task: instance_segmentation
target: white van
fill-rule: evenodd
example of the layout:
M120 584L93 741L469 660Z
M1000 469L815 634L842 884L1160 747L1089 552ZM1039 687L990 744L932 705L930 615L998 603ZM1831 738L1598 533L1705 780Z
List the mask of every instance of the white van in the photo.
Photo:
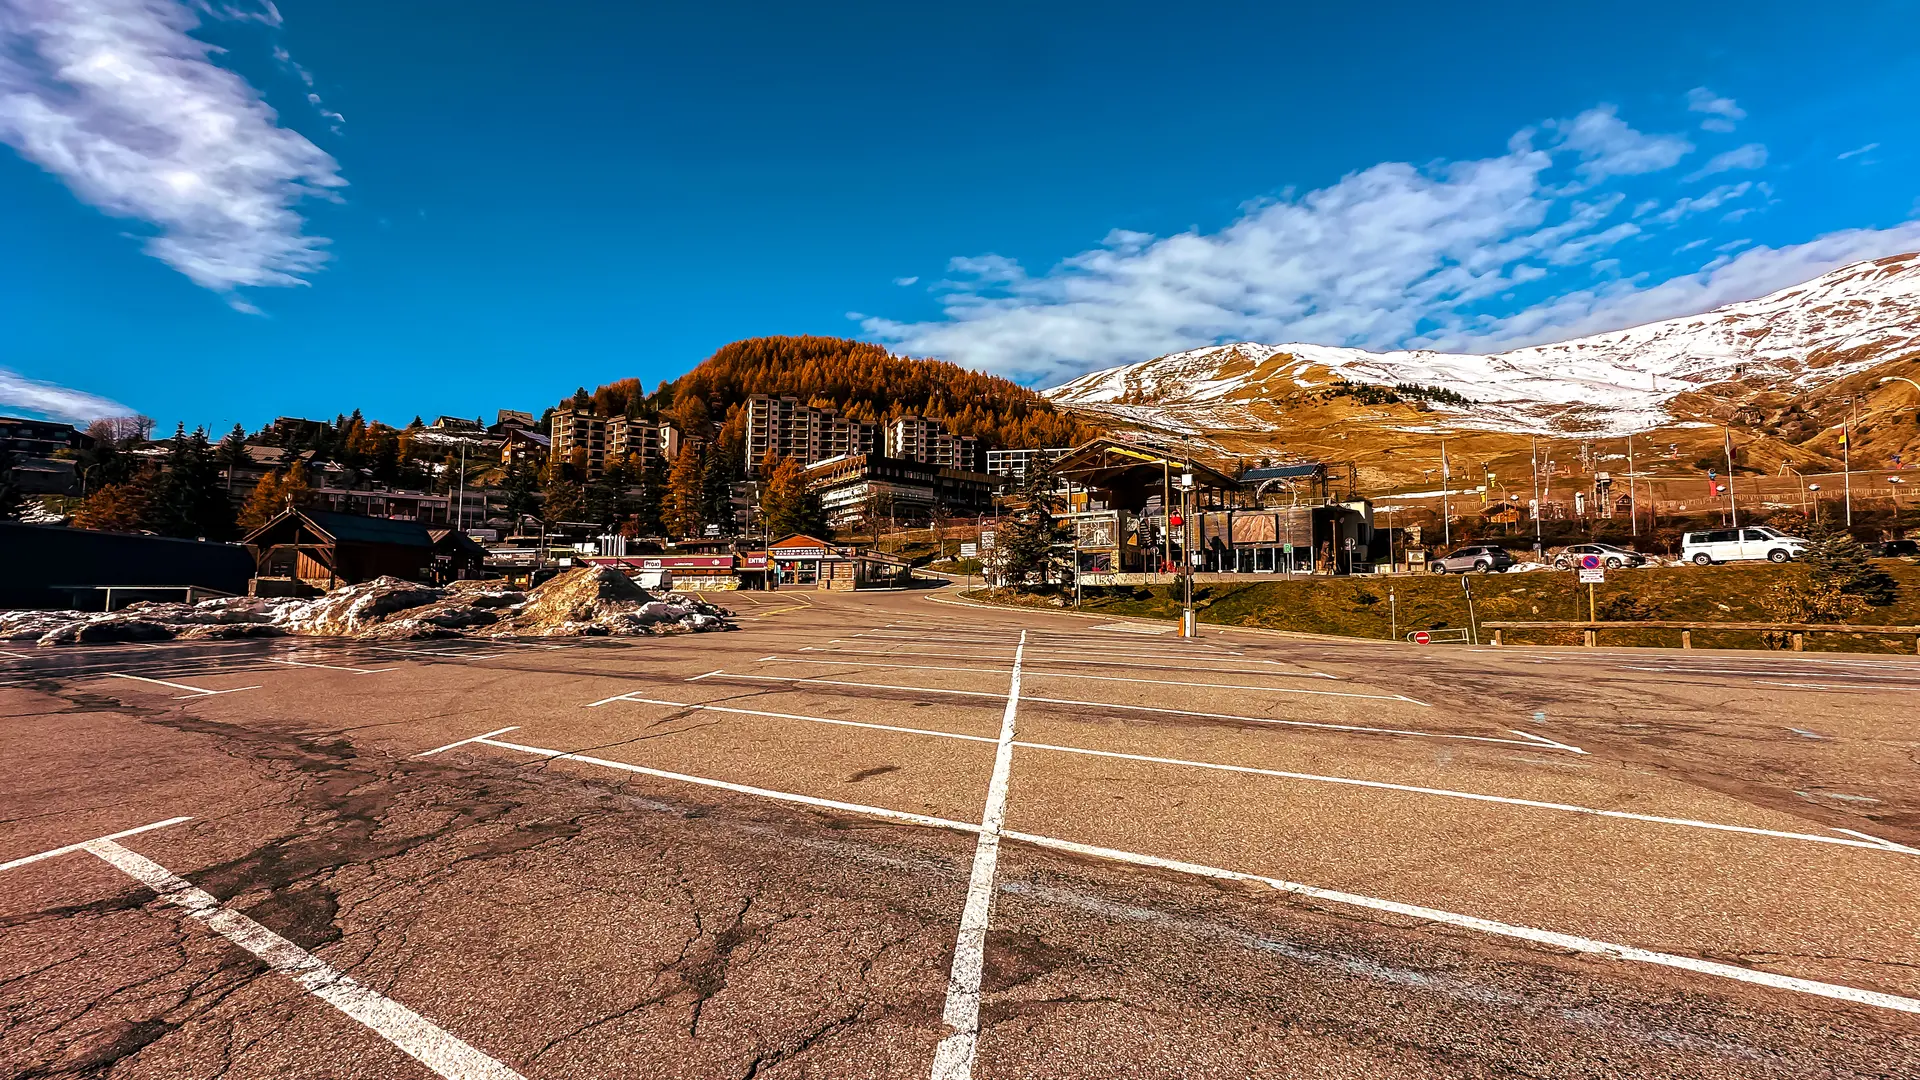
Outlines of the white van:
M1766 526L1748 527L1687 533L1683 536L1682 559L1702 566L1724 562L1765 560L1775 563L1784 563L1802 557L1809 541Z

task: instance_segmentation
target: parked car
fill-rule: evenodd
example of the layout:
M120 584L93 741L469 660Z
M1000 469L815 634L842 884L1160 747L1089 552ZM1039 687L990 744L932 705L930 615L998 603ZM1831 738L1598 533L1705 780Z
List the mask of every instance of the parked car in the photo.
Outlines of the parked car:
M1920 540L1902 539L1883 542L1875 546L1872 553L1874 557L1887 558L1909 558L1920 557Z
M1608 569L1634 568L1646 565L1649 559L1637 552L1600 542L1570 545L1554 556L1553 565L1559 568L1578 568L1586 556L1598 556L1601 560L1601 565Z
M1515 560L1507 550L1497 545L1470 545L1457 549L1444 557L1429 559L1429 570L1434 573L1467 572L1487 573L1493 571L1504 572L1515 564Z
M1682 545L1682 559L1703 566L1723 562L1765 560L1775 563L1784 563L1802 557L1809 542L1803 538L1792 536L1766 526L1684 533Z

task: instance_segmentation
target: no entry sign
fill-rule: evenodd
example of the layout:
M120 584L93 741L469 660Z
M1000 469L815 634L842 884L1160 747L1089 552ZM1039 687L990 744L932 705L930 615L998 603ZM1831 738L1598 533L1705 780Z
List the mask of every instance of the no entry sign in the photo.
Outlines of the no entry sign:
M1426 645L1431 643L1431 637L1429 633L1425 631L1419 631L1414 634L1413 641L1417 644Z

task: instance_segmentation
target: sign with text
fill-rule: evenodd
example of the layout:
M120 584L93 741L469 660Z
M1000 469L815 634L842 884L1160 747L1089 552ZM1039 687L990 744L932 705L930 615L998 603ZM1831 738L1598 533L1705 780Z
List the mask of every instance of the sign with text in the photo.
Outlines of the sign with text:
M1600 584L1605 582L1605 568L1588 568L1583 566L1578 571L1578 577L1579 583L1592 584Z

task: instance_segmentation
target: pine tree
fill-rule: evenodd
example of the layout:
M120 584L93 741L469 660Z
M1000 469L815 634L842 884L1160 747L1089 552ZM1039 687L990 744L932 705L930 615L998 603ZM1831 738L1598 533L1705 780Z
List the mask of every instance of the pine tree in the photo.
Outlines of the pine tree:
M77 528L108 531L129 532L145 528L148 503L148 485L139 479L104 485L90 494L74 514L70 523Z
M26 499L15 474L15 460L11 450L0 444L0 520L18 520L24 512Z
M170 441L165 468L153 490L148 526L163 535L185 538L229 539L235 530L231 506L220 479L220 469L203 428L188 436L182 423Z
M631 512L637 535L656 536L663 532L662 517L667 481L666 471L662 459L657 455L649 455L641 466L639 480L640 494L633 504Z
M584 508L584 492L578 482L562 478L549 479L544 489L545 499L543 513L544 519L551 524L562 522L578 521Z
M1866 548L1845 529L1828 527L1818 530L1804 556L1808 569L1808 582L1816 590L1830 590L1856 597L1873 606L1888 606L1896 601L1899 583L1889 574L1874 565Z
M1056 520L1054 513L1058 499L1051 475L1044 469L1029 471L1021 492L1025 506L1001 524L996 537L996 551L1001 562L1001 570L1008 582L1018 587L1036 582L1043 584L1052 581L1065 566L1059 547L1070 540L1070 530Z
M284 507L282 474L276 470L267 474L260 479L239 514L238 525L243 532L250 533L274 518Z
M818 520L817 501L810 498L804 470L796 459L779 457L769 454L763 465L765 480L762 487L760 512L769 536L774 539L793 534L812 534L824 530L824 523Z
M681 449L670 472L662 508L662 525L669 536L694 537L701 535L704 525L704 500L705 448L701 443L689 441Z
M525 517L536 513L539 506L538 494L539 482L537 470L526 461L518 461L509 466L501 488L505 504L505 512L517 525Z
M243 424L236 423L232 429L219 445L217 459L225 473L225 489L230 498L233 490L235 474L240 468L250 463L250 458L246 448L247 436Z

